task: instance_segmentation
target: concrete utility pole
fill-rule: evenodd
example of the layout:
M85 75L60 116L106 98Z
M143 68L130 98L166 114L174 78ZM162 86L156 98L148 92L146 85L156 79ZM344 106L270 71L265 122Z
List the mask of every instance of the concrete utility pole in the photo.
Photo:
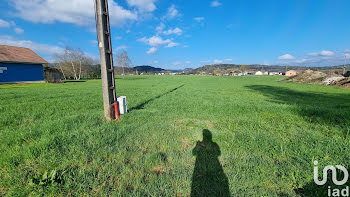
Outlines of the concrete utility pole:
M108 0L94 0L95 4L96 20L96 24L98 39L99 50L100 54L101 72L103 93L104 113L106 120L113 120L117 118L119 119L118 105L114 105L117 103L115 84L114 70L111 38L108 5Z

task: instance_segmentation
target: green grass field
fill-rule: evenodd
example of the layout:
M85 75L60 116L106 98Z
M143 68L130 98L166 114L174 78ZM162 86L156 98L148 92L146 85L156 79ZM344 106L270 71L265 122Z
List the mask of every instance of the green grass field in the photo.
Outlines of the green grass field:
M333 87L281 82L279 77L267 77L161 76L141 76L117 79L117 94L127 96L130 113L121 117L123 121L105 122L103 116L101 81L90 81L78 83L50 84L0 85L0 195L21 196L25 195L78 196L108 196L191 196L226 194L237 196L314 196L325 194L326 186L322 187L316 186L313 181L313 161L318 159L320 167L327 165L344 165L349 169L350 153L350 90Z

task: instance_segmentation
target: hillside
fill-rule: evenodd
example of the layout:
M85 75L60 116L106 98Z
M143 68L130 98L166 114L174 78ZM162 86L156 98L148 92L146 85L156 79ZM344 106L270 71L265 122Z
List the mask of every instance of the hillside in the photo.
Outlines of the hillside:
M136 70L139 73L155 73L164 72L165 70L161 68L158 68L146 65L142 65L144 66L139 66L128 68L124 68L124 73L127 74L132 74L136 73ZM123 73L123 68L121 67L115 67L115 72L118 76L119 75Z
M138 66L134 67L135 72L136 70L140 72L160 72L165 70L161 68L158 68L146 65L142 65L144 66Z
M295 66L291 66L271 65L272 66L264 65L254 64L252 65L243 65L245 66L247 70L258 71L258 70L272 72L285 72L287 68L287 70L293 70L304 71L308 69L316 71L325 70L342 70L344 66L340 66L320 67L315 67ZM242 65L234 64L216 64L212 65L206 65L187 72L190 74L198 74L203 72L210 73L214 73L214 71L218 71L224 72L230 69L237 70L239 70Z

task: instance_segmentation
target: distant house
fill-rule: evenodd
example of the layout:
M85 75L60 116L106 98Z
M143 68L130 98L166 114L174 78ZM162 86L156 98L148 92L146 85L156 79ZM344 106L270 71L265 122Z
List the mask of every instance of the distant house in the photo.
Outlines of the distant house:
M257 75L263 75L264 73L260 71L258 71L254 74Z
M279 72L269 72L269 75L279 75Z
M44 76L43 65L47 65L49 63L30 49L26 48L10 46L0 45L0 83L5 83L38 82L44 82Z
M249 71L248 70L247 75L255 75L256 73L256 71Z
M288 70L290 71L287 71L285 75L289 77L292 76L296 76L298 74L297 71L293 70Z

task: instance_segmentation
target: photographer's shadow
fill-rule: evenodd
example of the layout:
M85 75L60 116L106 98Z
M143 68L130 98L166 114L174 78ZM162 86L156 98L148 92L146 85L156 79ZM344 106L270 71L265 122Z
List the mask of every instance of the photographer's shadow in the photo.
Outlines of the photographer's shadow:
M220 148L217 143L212 141L212 135L210 131L204 128L203 133L203 140L197 142L195 147L192 152L196 159L195 166L192 179L191 196L194 197L198 196L202 197L209 196L230 196L229 185L228 179L225 174L221 165L218 158L221 153Z

